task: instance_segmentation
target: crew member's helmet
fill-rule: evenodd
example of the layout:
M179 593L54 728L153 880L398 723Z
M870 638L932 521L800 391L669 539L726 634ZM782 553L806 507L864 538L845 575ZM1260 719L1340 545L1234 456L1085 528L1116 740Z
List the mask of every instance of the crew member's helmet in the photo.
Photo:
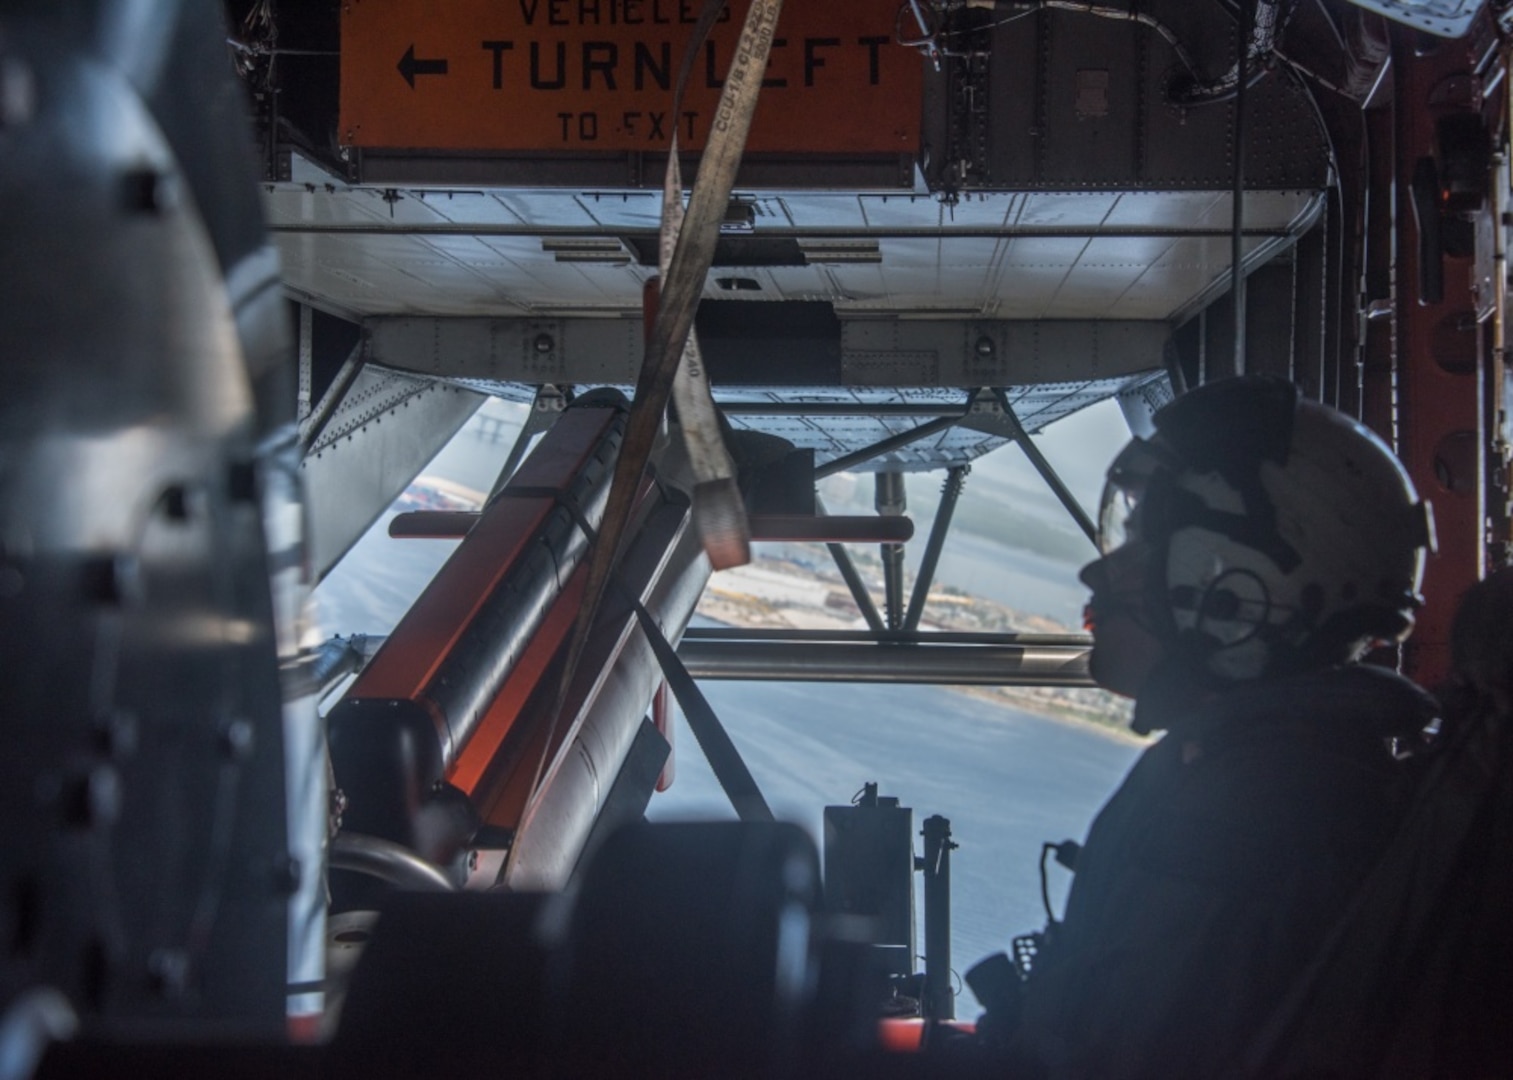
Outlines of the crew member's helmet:
M1412 628L1425 552L1434 548L1432 515L1402 466L1379 437L1336 410L1302 399L1293 384L1261 375L1210 383L1180 397L1155 415L1155 435L1130 442L1111 465L1102 501L1099 545L1104 554L1141 562L1142 596L1130 600L1143 624L1179 656L1215 678L1239 681L1353 661L1371 644L1404 639Z

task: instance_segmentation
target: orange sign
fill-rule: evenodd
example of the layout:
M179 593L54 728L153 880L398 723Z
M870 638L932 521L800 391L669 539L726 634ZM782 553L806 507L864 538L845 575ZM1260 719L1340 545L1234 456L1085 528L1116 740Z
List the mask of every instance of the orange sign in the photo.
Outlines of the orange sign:
M675 126L683 149L702 148L749 0L734 0L699 51L681 110L672 110L676 79L703 0L345 0L342 13L340 140L361 147L533 152L666 150ZM914 153L919 147L922 65L919 53L892 40L898 0L790 0L782 12L747 149L753 152Z

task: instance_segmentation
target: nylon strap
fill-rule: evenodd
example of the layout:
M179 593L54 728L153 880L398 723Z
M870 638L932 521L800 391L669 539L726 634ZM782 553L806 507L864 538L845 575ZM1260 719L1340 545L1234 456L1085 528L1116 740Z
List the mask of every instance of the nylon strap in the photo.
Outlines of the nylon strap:
M686 720L722 788L741 821L771 821L775 818L758 785L723 725L652 615L618 575L613 575L610 584L635 613L669 686L683 711ZM591 543L596 542L596 533L579 504L564 494L550 489L522 489L520 493L534 493L549 496L567 512Z
M723 790L742 821L774 821L774 815L729 734L651 615L640 602L631 598L638 620L661 666L667 682L683 711L689 726Z
M688 207L661 290L659 310L647 348L600 529L598 543L592 546L583 604L580 609L533 787L539 785L562 709L625 536L639 486L662 423L674 377L714 253L718 232L738 170L783 0L752 0L721 96ZM725 0L706 0L699 25L716 18ZM685 55L680 84L692 69L691 52Z
M720 570L750 562L750 528L736 480L736 470L723 441L718 414L699 347L696 330L690 329L672 391L696 484L693 494L693 520L713 569ZM676 131L665 179L659 262L661 272L665 277L684 217Z

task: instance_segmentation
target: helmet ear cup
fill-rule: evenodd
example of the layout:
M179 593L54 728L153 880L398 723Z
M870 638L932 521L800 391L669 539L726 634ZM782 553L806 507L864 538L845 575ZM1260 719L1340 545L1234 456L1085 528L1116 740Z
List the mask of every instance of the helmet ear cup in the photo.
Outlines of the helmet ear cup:
M1180 585L1170 590L1169 605L1181 627L1175 639L1180 649L1194 666L1211 674L1231 678L1238 672L1260 673L1258 665L1268 653L1262 647L1273 610L1271 594L1262 576L1244 568L1232 568L1222 572L1204 585Z
M1268 623L1272 607L1270 592L1262 578L1248 569L1234 568L1220 574L1203 589L1198 603L1196 630L1205 636L1214 638L1222 648L1242 644L1254 638Z

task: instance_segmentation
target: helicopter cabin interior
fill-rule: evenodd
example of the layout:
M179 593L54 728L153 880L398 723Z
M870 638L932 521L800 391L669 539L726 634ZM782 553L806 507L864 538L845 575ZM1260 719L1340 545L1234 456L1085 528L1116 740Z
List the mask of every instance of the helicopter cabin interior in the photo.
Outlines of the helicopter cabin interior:
M834 852L773 815L694 679L759 678L1088 687L1085 634L932 633L921 619L955 497L918 533L902 508L904 474L962 475L980 456L1014 443L1089 540L1097 525L1036 445L1046 426L1110 399L1137 436L1175 396L1229 374L1279 374L1380 434L1433 505L1438 539L1415 635L1387 661L1428 686L1448 673L1450 618L1463 591L1510 558L1506 336L1510 11L1475 0L232 0L21 0L0 13L0 182L7 213L0 444L0 698L11 746L0 760L0 1076L144 1073L351 1075L489 1065L540 1075L850 1075L932 1067L881 1052L869 1006L879 933L913 937L914 829L884 797L836 809ZM482 505L412 507L390 533L460 538L455 552L384 640L308 624L308 595L489 397L528 406L521 435ZM828 544L856 607L857 630L756 633L688 625L710 576L772 539ZM635 830L663 769L669 686L743 821ZM926 822L924 1019L950 1017L948 834ZM877 514L826 513L814 484L845 471L875 483ZM880 551L881 592L861 579L847 545ZM903 544L926 551L911 589Z

